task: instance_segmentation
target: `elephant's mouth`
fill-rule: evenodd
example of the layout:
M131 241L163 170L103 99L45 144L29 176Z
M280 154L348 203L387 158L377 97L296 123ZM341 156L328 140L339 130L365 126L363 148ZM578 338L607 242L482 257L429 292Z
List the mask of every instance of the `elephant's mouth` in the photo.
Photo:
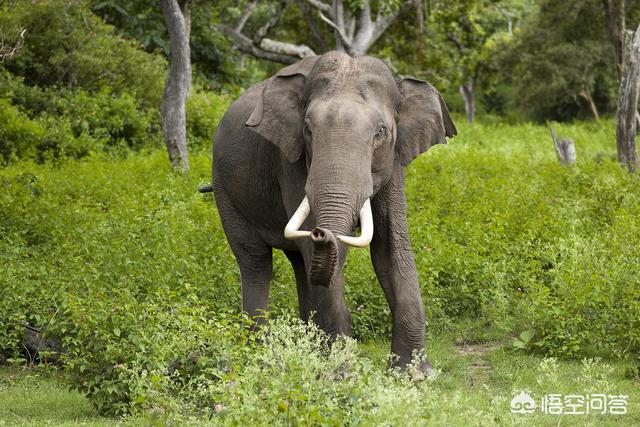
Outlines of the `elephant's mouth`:
M373 237L373 218L370 200L366 199L359 213L361 232L360 236L349 236L339 235L335 236L336 239L348 246L363 248L369 245ZM285 238L292 240L311 238L315 244L314 234L317 230L328 231L316 228L312 231L301 231L299 229L310 213L310 206L306 195L284 229L284 234Z

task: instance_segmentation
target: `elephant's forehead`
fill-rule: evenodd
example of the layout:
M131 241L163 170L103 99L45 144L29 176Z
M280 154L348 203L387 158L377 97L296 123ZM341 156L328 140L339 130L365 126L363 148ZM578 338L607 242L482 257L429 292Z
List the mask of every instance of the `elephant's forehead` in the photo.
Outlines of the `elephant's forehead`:
M380 60L370 57L353 58L346 54L339 52L330 52L320 57L313 70L308 80L308 88L314 95L324 98L340 94L346 96L354 96L362 102L366 102L372 97L394 97L397 90L394 79L386 65Z
M342 52L332 51L320 56L316 62L314 69L314 73L343 73L356 66L356 60L352 57Z

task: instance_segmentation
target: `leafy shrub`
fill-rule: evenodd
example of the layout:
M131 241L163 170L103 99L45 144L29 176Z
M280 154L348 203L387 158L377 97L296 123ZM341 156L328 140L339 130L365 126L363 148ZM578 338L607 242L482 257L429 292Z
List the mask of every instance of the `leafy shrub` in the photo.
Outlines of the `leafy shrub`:
M187 129L189 146L196 149L210 149L217 126L224 113L232 101L230 95L220 94L215 94L195 86L187 99L186 110Z
M376 368L371 360L361 355L355 342L348 338L340 338L330 346L328 337L314 326L286 316L274 321L258 334L258 338L245 343L247 351L231 353L236 357L226 361L228 365L216 363L220 355L229 351L229 339L209 343L207 350L191 358L190 365L197 368L188 373L175 371L167 376L166 370L151 371L135 366L127 372L142 408L176 424L199 423L208 418L215 424L241 425L271 425L285 422L295 425L341 425L348 419L368 426L386 423L402 425L427 419L431 408L422 395L430 386L414 387L409 376Z
M136 108L136 101L132 96L126 93L116 96L112 95L109 90L102 90L94 95L81 90L72 92L64 92L62 97L54 99L57 111L63 116L68 117L71 123L71 130L75 136L87 135L105 145L122 145L132 148L138 148L154 140L158 141L160 130L160 118L157 110L141 110Z
M5 163L12 159L25 156L29 148L37 146L42 139L45 132L38 124L32 121L16 108L4 99L0 99L0 153Z
M92 150L99 148L101 144L93 140L90 136L82 134L75 136L72 131L71 125L66 117L58 119L48 116L42 116L35 119L30 118L6 100L0 98L0 163L9 163L20 158L33 159L40 161L55 159L63 157L72 157L77 158L85 156Z
M0 72L0 133L6 136L0 142L0 149L5 163L22 158L31 158L39 161L68 157L77 158L85 156L92 152L101 152L113 147L137 148L159 143L161 129L158 109L143 109L138 107L138 102L128 93L114 94L107 88L94 93L89 93L84 90L75 90L32 87L25 85L21 79L13 76L6 72Z

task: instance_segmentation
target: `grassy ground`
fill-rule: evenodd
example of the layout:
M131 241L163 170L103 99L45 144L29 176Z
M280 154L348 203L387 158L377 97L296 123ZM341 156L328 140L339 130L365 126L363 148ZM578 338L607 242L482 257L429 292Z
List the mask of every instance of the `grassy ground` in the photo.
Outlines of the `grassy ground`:
M625 371L628 367L625 362L613 361L586 362L579 360L572 361L548 359L514 352L506 342L477 340L478 334L463 334L469 338L456 340L452 334L434 338L429 341L430 355L437 372L436 376L418 387L421 393L430 393L425 398L425 405L433 406L432 416L427 425L487 425L488 420L497 425L562 425L625 426L640 425L640 381L626 378ZM1 367L0 372L0 426L114 426L163 425L150 415L121 419L102 417L96 413L87 399L75 391L69 391L56 372L46 368L21 368ZM526 390L538 401L544 394L585 395L592 393L622 394L628 396L627 415L549 415L538 411L531 415L510 414L510 401L521 390ZM388 351L387 343L372 342L359 345L362 353L380 367L384 366Z

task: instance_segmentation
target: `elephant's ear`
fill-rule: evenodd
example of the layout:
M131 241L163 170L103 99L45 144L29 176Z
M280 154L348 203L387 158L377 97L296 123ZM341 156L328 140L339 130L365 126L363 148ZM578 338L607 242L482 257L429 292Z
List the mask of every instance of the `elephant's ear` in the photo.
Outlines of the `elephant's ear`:
M318 57L310 57L302 60L281 70L264 85L260 99L251 115L246 123L250 128L280 148L290 162L296 162L302 153L303 145L303 97L305 78L310 72Z
M435 144L446 143L446 137L452 137L458 133L451 118L445 102L439 92L430 83L420 80L407 78L400 81L400 89L403 99L399 112L396 146L396 152L401 164L406 167L412 160Z

